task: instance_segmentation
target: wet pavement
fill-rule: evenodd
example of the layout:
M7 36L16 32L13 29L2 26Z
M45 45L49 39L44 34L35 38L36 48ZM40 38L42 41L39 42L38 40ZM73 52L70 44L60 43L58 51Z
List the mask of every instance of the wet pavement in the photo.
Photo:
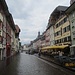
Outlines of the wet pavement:
M20 54L12 58L12 60L8 59L7 61L2 64L4 66L0 66L0 75L75 75L73 72L66 69L63 69L63 68L59 66L44 60L37 57L33 55L29 55L24 53L20 53Z

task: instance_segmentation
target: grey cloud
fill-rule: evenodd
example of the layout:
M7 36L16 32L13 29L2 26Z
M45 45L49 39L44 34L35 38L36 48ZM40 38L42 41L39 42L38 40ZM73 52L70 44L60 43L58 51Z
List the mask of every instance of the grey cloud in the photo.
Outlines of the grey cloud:
M67 0L63 1L65 0L61 1L63 0L6 0L10 11L12 14L14 18L15 23L18 24L21 29L20 37L22 42L25 43L27 43L27 40L29 42L30 41L35 38L36 38L37 34L38 30L39 31L43 32L46 28L48 21L49 17L51 13L55 8L56 6L61 5L65 5L63 6L67 5L65 6L69 5L69 1Z

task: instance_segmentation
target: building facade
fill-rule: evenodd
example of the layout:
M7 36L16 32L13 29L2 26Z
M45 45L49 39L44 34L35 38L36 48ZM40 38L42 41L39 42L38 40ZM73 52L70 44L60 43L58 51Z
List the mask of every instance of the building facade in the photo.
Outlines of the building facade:
M47 28L46 30L45 41L46 41L45 44L47 46L51 45L50 44L50 28Z
M7 58L11 56L12 54L12 48L14 44L15 36L15 30L16 30L15 26L12 15L10 13L8 9L8 7L5 1L6 0L0 0L0 60L4 59L2 58Z
M51 46L55 44L54 37L54 24L55 20L50 16L48 23L47 28L49 28L49 35L50 39L49 37L50 41L49 39L50 45Z
M45 47L46 45L46 39L45 41L46 37L46 32L45 30L42 34L41 43L41 47Z
M75 6L75 1L66 11L66 12L68 15L71 26L71 35L72 45L74 45L75 43L75 10L73 6Z
M54 26L55 38L55 45L71 45L71 35L70 32L71 34L70 29L70 24L68 19L66 15L65 15L60 19L58 20Z
M69 22L66 16L64 16L65 15L65 10L69 7L66 7L66 6L58 6L54 9L54 11L51 13L51 15L50 15L50 19L49 19L50 22L48 23L51 29L50 29L50 33L51 33L51 31L53 31L54 35L53 37L55 38L53 39L55 42L54 42L54 45L66 45L66 44L69 44L69 41L72 41L68 39L70 38L70 25L69 25ZM53 26L53 28L51 28L51 26ZM69 41L68 40L69 40ZM64 44L63 44L64 43Z
M20 49L19 42L20 42L19 35L21 30L20 29L18 25L15 25L16 30L15 37L15 53L19 52L19 47Z
M7 38L6 38L7 36L6 35L7 35L6 27L7 27L7 22L8 20L7 20L7 17L9 13L8 8L5 1L2 1L2 0L0 1L0 60L2 60L3 59L3 57L6 57L8 55L6 54L7 49L6 49L6 42L7 42ZM5 11L7 11L5 12ZM7 13L6 13L7 12Z
M55 44L54 33L54 26L51 26L50 29L50 46L53 46Z
M15 51L15 32L16 30L13 31L13 29L11 29L11 55L14 55Z
M70 23L71 27L71 36L72 46L70 46L70 52L72 56L75 56L75 2L71 4L70 7L67 8L66 13L69 18Z

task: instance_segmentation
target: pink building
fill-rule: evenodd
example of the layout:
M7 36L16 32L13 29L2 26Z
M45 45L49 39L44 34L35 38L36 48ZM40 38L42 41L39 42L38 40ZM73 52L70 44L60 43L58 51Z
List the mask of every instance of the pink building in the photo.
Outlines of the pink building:
M15 33L16 28L15 30L15 26L14 23L13 18L8 9L8 7L5 1L6 0L1 0L0 3L0 57L1 61L5 56L7 58L11 56L11 31L12 29ZM14 36L15 36L15 35L14 34Z
M48 29L50 28L46 29L46 34L45 38L46 42L46 46L49 46L50 44L50 29Z
M47 46L46 45L46 39L45 41L46 37L46 32L47 31L43 32L42 36L41 45L43 47Z

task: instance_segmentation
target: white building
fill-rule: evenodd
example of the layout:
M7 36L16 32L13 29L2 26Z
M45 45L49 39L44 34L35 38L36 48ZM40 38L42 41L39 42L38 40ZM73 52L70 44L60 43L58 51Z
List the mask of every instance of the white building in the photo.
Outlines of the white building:
M50 46L54 45L55 44L54 37L54 27L52 25L50 28Z

